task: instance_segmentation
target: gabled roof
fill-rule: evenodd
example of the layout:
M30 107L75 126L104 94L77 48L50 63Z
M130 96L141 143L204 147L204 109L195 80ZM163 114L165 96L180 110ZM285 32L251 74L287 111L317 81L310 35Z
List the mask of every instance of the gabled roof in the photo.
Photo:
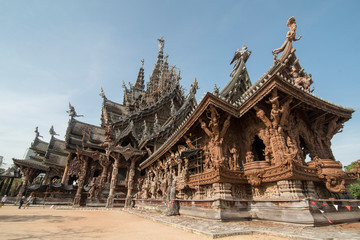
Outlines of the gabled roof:
M103 97L103 101L101 117L101 125L104 126L109 123L108 122L108 121L112 122L116 122L117 121L122 117L127 116L129 113L129 109L125 106L123 105L109 100L105 97Z
M283 92L293 96L301 102L321 110L327 113L330 113L343 118L347 120L351 118L351 114L355 111L351 108L347 108L330 102L316 96L312 93L305 91L297 86L295 84L291 79L284 78L281 72L285 66L285 64L277 61L257 82L241 95L238 101L232 103L223 96L215 96L211 93L207 93L198 106L186 117L184 122L180 125L160 148L140 164L141 169L145 168L172 148L182 137L198 120L209 105L213 105L218 108L230 114L235 117L239 118L251 109L255 105L270 93L275 87Z
M32 168L37 169L42 171L46 171L50 168L42 162L34 160L29 159L27 160L22 160L13 158L13 162L18 166L20 166Z
M20 177L20 173L18 168L14 167L11 167L4 171L5 172L0 173L0 178L18 178Z
M236 58L237 54L239 59L236 65L237 69L231 79L228 83L223 89L220 93L220 97L225 97L228 101L232 102L236 102L241 95L248 89L252 86L246 67L246 64L245 64L251 53L251 52L247 51L247 47L246 46L246 51L241 51L236 52L235 56L233 60L233 62Z
M105 136L105 129L97 126L78 121L74 118L70 118L68 125L67 131L65 137L65 145L67 150L75 151L77 146L82 146L84 142L85 146L83 147L88 147L98 149L103 149L100 145L104 142Z
M42 140L37 136L36 136L34 140L31 144L30 149L35 152L41 154L45 154L46 151L48 147L48 143Z
M46 164L55 165L61 167L65 167L67 160L68 153L65 149L65 141L60 140L52 136L49 143L49 146L45 155L44 163Z

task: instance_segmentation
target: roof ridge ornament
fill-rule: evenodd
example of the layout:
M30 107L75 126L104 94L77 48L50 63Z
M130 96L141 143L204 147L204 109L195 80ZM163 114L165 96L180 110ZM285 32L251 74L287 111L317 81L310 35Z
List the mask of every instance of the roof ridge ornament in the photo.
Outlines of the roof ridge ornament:
M56 133L54 129L53 125L52 125L49 131L50 135L53 136L58 136L60 135Z
M69 101L69 109L70 110L66 111L69 115L71 118L78 117L82 117L85 115L78 115L75 110L74 105L73 107Z
M241 52L238 48L237 50L234 54L234 56L230 64L230 65L236 61L235 65L234 65L233 69L230 74L230 77L233 77L239 68L242 62L246 63L246 62L251 54L253 52L249 51L248 52L248 48L245 44L244 46L243 44Z
M285 59L291 52L292 48L292 42L300 40L302 37L296 38L296 32L297 26L296 21L294 16L288 19L287 24L288 28L289 26L290 31L287 32L286 39L284 43L280 48L276 49L273 50L272 53L274 55L274 59L276 62L277 58L277 55L282 52L285 52L281 55L284 55L281 60Z
M99 94L103 99L107 99L103 89L101 86L101 93Z
M40 137L43 138L43 136L41 136L38 130L38 126L37 125L34 131L36 135L36 138Z

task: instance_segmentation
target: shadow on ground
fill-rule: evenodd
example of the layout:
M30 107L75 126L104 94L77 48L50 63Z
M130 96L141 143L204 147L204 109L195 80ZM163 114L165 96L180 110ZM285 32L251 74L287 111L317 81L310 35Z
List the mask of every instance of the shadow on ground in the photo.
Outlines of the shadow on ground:
M84 217L66 217L66 218L62 216L44 215L29 215L25 216L11 215L0 215L0 222L31 222L40 220L44 220L48 222L62 222L66 220L67 221L77 221L83 218Z

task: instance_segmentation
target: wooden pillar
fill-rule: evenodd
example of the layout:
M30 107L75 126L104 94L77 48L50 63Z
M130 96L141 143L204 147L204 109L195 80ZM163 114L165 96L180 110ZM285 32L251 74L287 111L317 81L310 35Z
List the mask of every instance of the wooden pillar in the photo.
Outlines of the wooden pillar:
M68 183L67 178L68 180L68 166L70 163L71 158L72 154L70 152L67 159L67 161L64 172L62 178L61 182L63 185L67 185Z
M116 185L118 172L119 158L115 158L115 160L113 164L112 176L111 177L110 189L107 201L106 208L111 208L113 207L114 197L115 187Z
M80 156L79 158L82 163L82 167L80 175L79 173L78 188L74 199L73 206L78 207L76 206L80 206L81 195L82 193L82 189L84 185L86 174L86 172L88 164L88 158L83 156Z
M6 195L9 195L9 192L13 183L14 178L12 177L6 191Z
M47 172L46 172L45 176L42 182L43 185L47 184L49 177L50 170Z
M135 174L135 167L136 159L134 156L131 161L129 173L128 184L127 183L128 189L125 203L125 207L131 207L132 198L132 194L134 186Z
M24 170L22 169L21 169L23 173L24 177L24 179L19 191L18 195L17 196L16 201L17 203L20 198L21 198L24 193L28 182L31 174L32 174L33 171L30 169L28 168Z

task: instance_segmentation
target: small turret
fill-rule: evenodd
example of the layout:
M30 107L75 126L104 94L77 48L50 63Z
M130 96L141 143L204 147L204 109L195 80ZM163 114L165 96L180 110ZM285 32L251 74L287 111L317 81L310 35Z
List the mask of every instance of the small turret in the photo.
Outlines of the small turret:
M142 59L141 62L141 66L139 70L139 71L135 85L135 87L139 89L144 90L145 87L144 82L144 69L143 67L144 63L144 59Z

